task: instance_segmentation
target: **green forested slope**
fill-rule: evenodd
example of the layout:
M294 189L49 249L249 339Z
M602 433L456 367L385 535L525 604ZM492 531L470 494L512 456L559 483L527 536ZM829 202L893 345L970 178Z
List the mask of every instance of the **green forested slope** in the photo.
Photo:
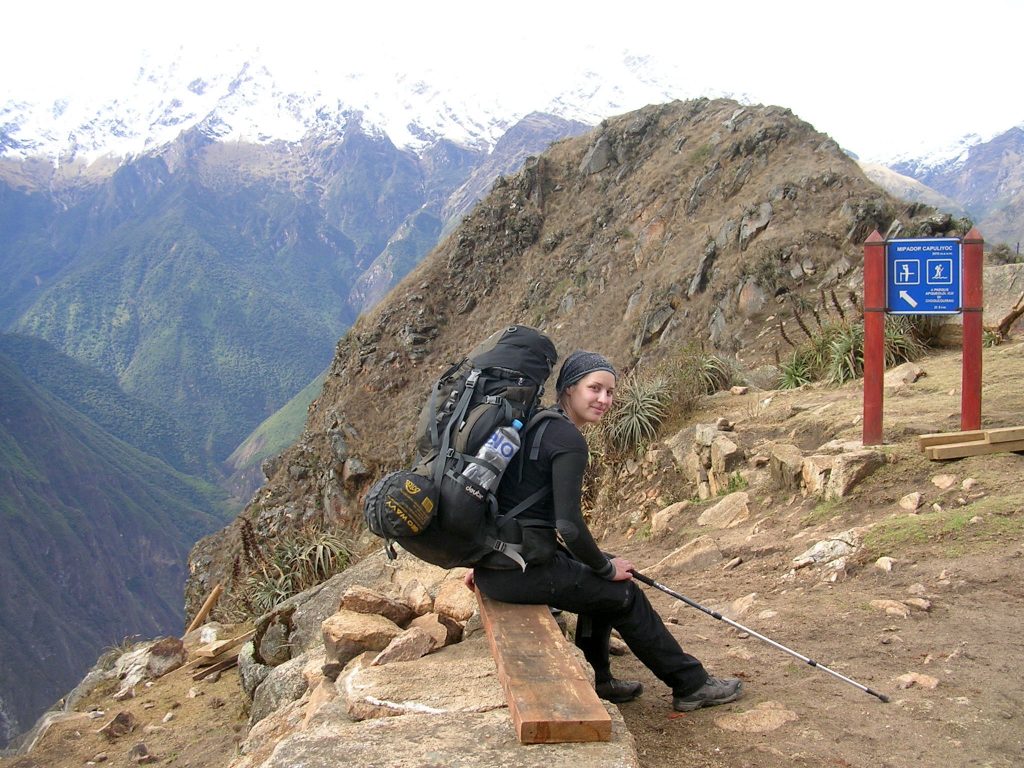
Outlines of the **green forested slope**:
M182 597L186 555L193 542L226 522L220 492L113 437L21 374L10 359L0 354L0 559L0 700L23 728L79 680L103 649L134 633L149 637L182 631Z

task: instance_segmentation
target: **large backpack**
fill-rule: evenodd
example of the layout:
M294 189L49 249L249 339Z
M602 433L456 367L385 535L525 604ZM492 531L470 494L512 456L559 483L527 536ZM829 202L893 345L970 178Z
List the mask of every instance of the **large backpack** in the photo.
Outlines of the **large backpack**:
M558 357L552 341L538 330L522 325L501 329L472 350L466 358L450 367L436 382L420 414L417 430L417 458L412 468L388 473L369 490L364 506L364 517L371 532L385 539L388 557L395 558L394 542L421 559L444 568L471 567L493 552L501 552L525 570L519 546L505 541L503 536L518 514L540 500L551 488L542 489L499 516L495 494L497 481L489 492L461 476L468 463L479 463L475 453L496 429L518 420L523 423L522 437L551 412L538 410L545 383Z

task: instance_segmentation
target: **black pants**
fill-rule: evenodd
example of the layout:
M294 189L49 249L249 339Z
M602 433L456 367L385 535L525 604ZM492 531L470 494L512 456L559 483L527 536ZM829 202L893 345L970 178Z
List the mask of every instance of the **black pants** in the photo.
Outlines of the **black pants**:
M699 660L685 653L669 631L637 583L630 581L613 582L599 577L591 569L560 550L549 563L528 565L527 570L495 570L477 567L474 572L476 584L485 595L499 601L522 604L543 604L578 614L576 643L594 669L597 683L611 679L609 645L611 630L616 629L637 658L678 695L688 695L702 686L708 676Z

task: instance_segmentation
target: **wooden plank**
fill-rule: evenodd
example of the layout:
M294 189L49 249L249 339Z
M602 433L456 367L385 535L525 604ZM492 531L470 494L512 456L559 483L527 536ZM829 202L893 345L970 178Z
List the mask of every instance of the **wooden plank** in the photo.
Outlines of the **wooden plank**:
M199 670L192 675L192 678L195 682L213 674L230 668L234 666L238 663L238 654L236 653L217 663Z
M998 428L985 430L988 442L995 443L1024 440L1024 427L1009 427L1007 428Z
M492 600L477 591L482 621L519 740L523 744L604 741L611 739L611 718L589 681L587 676L546 605L514 605Z
M193 619L186 628L184 635L186 635L201 625L216 603L223 590L222 584L218 583L214 587L209 595Z
M212 642L197 648L194 652L195 656L213 658L241 643L246 641L252 637L255 633L255 628L232 638Z
M933 446L926 449L926 454L930 460L941 460L1004 452L1024 451L1024 440L993 443L982 441L975 441L945 445Z
M982 430L971 430L973 431L938 433L932 433L919 436L919 446L922 451L926 448L937 445L956 443L960 443L985 439L985 432Z

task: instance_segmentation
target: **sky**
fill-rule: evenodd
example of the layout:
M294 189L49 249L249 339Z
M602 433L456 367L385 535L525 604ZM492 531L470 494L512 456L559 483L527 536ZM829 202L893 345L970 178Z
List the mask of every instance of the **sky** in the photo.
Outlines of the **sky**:
M143 55L153 62L178 52L199 61L215 62L231 49L255 49L298 83L322 73L387 67L449 79L460 88L526 105L549 90L561 77L601 57L620 56L623 50L652 57L676 71L682 96L726 94L752 103L783 105L866 160L926 153L974 132L986 139L1024 121L1018 74L1023 68L1024 0L973 0L969 3L940 0L859 0L847 3L795 0L710 0L694 3L636 0L621 2L560 0L391 2L182 0L158 6L120 0L7 4L0 13L5 42L0 48L0 99L116 93L117 84L136 71Z

